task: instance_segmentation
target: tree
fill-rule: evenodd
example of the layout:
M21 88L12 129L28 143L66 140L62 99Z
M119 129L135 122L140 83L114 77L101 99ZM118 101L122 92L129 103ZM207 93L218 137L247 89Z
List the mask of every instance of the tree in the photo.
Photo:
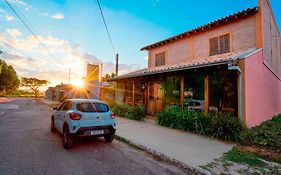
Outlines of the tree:
M30 88L34 93L36 98L38 95L38 90L39 92L38 88L43 85L47 85L49 82L46 80L41 80L36 78L32 78L22 77L21 80L21 86Z
M0 59L0 92L6 94L8 94L18 89L20 84L20 81L16 73L16 72L12 66L8 66L5 61L4 61Z
M111 74L106 73L102 78L102 81L106 81L111 78L114 78L116 76L115 73L111 73Z

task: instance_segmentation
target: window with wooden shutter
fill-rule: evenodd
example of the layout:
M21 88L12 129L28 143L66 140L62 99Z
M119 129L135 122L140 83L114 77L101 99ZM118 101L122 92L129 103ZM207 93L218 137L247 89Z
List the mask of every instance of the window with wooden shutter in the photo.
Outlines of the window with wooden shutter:
M165 65L165 52L161 52L163 53L157 53L155 56L155 66L157 67L158 66Z
M210 47L209 54L210 56L219 54L226 53L230 52L230 34L226 34L224 35L223 35L213 38L210 39Z

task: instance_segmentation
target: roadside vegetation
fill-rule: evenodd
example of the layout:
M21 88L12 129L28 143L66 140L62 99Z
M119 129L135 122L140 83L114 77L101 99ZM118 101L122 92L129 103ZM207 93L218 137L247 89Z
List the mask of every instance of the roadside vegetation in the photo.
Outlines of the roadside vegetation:
M32 92L28 90L22 90L18 89L20 90L16 90L12 92L11 91L8 95L7 93L5 94L0 94L0 96L4 96L15 97L35 97L35 94ZM37 97L42 97L42 98L44 97L44 93L39 93Z
M200 167L211 173L212 174L224 174L235 175L240 174L269 175L277 175L281 174L281 166L280 162L273 161L260 156L259 155L243 151L240 147L234 147L232 150L224 154L221 158L217 159L214 160L206 165Z
M193 111L181 111L176 108L166 108L158 114L157 119L157 123L163 126L182 130L189 131L203 135L221 139L229 141L239 141L239 137L242 130L242 126L239 120L235 117L230 114L220 114L216 115L211 113L209 113L206 117L203 112Z
M141 105L132 106L125 104L110 103L109 105L111 109L117 116L126 118L134 120L143 120L145 116L145 114L144 107Z
M223 157L215 160L208 164L201 167L206 170L216 174L220 172L224 172L226 174L276 174L281 174L281 113L270 120L264 122L258 126L248 129L246 128L241 131L238 146L234 147L230 152L225 153Z
M41 87L41 86L49 84L50 83L46 80L41 80L36 78L32 78L22 77L21 80L21 85L22 87L26 87L30 89L33 93L36 96L34 97L38 97L39 93L39 87Z
M273 151L281 154L281 113L270 120L264 122L260 125L252 128L243 130L241 134L241 139L240 143L243 145L250 146L254 146L263 149L271 150Z
M6 62L0 59L0 96L4 96L9 95L18 89L20 84L20 81L15 70L14 70L13 66L9 65L6 64Z

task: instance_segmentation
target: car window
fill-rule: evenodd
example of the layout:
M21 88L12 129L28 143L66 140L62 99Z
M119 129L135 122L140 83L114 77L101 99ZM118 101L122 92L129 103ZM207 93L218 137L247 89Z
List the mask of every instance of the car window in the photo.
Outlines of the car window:
M85 102L80 102L82 103L77 103L76 106L77 110L81 111L82 112L107 112L109 111L109 107L105 104L101 103L97 103Z
M63 107L62 110L67 111L65 110L69 110L72 106L72 102L71 101L67 101Z
M98 112L108 112L109 110L108 106L106 104L100 103L96 103L95 105Z
M66 101L64 102L59 106L58 111L61 111L64 107L66 103Z

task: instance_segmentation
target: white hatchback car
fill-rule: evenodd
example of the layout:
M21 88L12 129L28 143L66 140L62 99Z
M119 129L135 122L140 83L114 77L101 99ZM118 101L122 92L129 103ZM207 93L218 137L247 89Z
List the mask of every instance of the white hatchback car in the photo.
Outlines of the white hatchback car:
M104 102L99 100L85 99L66 99L58 108L54 107L54 112L51 118L51 132L55 132L57 129L63 136L63 147L67 149L71 147L73 143L73 138L78 135L79 137L83 136L90 137L88 136L97 137L104 137L106 142L110 142L114 139L116 128L115 114L109 109L108 105Z

